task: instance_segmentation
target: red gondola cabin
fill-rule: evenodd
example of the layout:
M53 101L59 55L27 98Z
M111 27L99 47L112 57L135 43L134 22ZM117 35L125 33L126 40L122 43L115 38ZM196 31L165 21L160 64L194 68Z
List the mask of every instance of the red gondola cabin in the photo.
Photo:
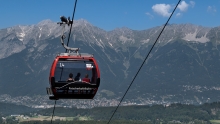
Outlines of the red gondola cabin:
M50 96L48 97L51 99L57 100L58 99L93 99L97 91L100 84L100 73L97 62L96 61L93 56L93 55L88 54L66 53L62 53L56 57L51 67L49 80L50 84L50 88L47 88L47 92ZM73 81L68 80L70 73L74 74L73 75ZM87 77L86 81L84 78Z

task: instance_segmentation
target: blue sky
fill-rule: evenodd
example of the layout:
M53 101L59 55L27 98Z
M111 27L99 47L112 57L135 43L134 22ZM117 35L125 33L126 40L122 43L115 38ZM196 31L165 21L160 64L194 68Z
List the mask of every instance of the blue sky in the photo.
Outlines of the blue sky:
M78 0L77 5L75 16L76 20L80 19L84 19L96 26L105 30L109 31L115 29L115 28L126 27L136 30L142 30L161 25L165 23L168 17L174 8L178 0ZM13 0L1 0L0 9L1 21L0 25L0 29L10 27L17 25L29 25L36 24L45 19L49 19L55 22L58 22L61 15L68 16L72 18L72 14L75 0ZM171 24L174 23L178 24L183 23L190 23L210 27L220 26L220 17L219 12L220 0L182 0L182 1L174 15L170 21Z

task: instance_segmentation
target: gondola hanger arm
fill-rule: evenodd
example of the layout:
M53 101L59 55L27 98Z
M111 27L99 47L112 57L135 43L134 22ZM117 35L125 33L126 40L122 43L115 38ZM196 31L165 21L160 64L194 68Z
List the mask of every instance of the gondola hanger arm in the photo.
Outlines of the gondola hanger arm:
M69 25L68 26L74 22L70 20L70 17L68 17L68 20L65 16L61 16L61 18L60 16L61 22L56 23L61 25L59 26L63 26L63 32L61 36L61 43L64 48L69 52L67 53L74 52L78 53L79 49L80 48L75 48L69 47L64 43L64 39L66 38L64 34L65 32L65 25Z

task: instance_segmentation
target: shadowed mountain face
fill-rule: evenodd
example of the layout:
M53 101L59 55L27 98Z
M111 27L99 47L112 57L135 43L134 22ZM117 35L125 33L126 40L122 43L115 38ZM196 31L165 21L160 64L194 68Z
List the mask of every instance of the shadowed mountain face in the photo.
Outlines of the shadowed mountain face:
M220 27L210 28L188 24L172 24L167 26L140 72L137 77L127 95L126 99L133 99L137 98L144 99L148 99L167 100L179 102L184 100L189 103L194 99L198 102L217 101L219 98L218 94L220 90L219 82L220 68L219 64L220 60L219 44L220 42ZM1 78L0 85L0 94L8 94L12 96L35 95L46 95L46 89L49 85L48 77L51 64L57 54L65 51L60 42L60 38L62 27L49 20L45 20L35 25L25 26L18 26L0 30L0 74ZM79 47L81 53L89 53L94 55L99 65L101 73L101 84L98 93L104 97L113 98L121 96L125 91L135 75L144 60L152 45L161 31L162 26L140 31L133 30L126 28L120 28L108 32L92 25L88 22L84 20L79 20L74 22L73 29L69 46ZM66 36L68 36L68 29L66 29ZM108 92L113 92L113 95L109 95Z

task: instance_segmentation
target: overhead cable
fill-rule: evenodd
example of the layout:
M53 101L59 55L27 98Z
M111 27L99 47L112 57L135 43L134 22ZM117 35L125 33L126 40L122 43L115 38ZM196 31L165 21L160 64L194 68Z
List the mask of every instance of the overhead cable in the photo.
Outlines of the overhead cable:
M75 13L76 8L77 0L75 0L74 8L72 18L72 23L71 23L69 35L67 45L67 47L70 39L70 38L72 26ZM54 109L53 107L53 112L51 120L51 124L52 124L52 122L54 114L56 102L56 101L55 99ZM66 51L67 53L67 48Z
M53 111L51 120L51 124L52 124L52 122L54 114L56 104L56 100L55 99L54 108L53 106Z
M69 42L72 29L73 22L76 8L77 0L75 0L74 10L73 13L72 18L72 22L70 28L68 39L67 45L68 47ZM67 53L67 48L66 51Z
M149 56L155 45L163 32L165 28L172 16L178 6L181 1L182 0L179 0L174 9L169 17L167 21L163 27L161 31L153 45L145 58L137 72L134 77L129 86L124 94L115 110L109 120L107 124L109 124L113 117L120 105L126 95L128 91L132 85L134 81L139 73L145 62Z

